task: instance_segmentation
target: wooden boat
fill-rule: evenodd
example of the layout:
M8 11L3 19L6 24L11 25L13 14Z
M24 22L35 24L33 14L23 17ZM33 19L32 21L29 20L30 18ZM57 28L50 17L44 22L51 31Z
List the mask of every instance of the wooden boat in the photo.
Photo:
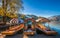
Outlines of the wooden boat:
M28 31L30 32L24 31L24 34L27 35L34 35L35 33L35 31Z
M19 24L21 25L17 25L12 27L5 31L1 32L2 34L7 35L12 35L16 33L24 27L24 24Z
M28 27L27 27L23 28L25 29L24 31L24 34L27 35L34 35L35 34L35 30L33 25L32 24L30 29L29 30ZM25 28L27 28L26 30Z
M7 35L0 34L0 38L5 38L6 36Z
M56 35L58 33L55 31L51 30L47 28L41 24L37 24L36 28L44 33L44 34L49 35Z
M34 19L30 18L32 19L28 18L30 19L26 19L25 21L27 25L24 26L24 34L27 35L34 35L35 33L35 25L31 24L33 25L30 24L27 24L27 23L29 20L34 23L35 22Z

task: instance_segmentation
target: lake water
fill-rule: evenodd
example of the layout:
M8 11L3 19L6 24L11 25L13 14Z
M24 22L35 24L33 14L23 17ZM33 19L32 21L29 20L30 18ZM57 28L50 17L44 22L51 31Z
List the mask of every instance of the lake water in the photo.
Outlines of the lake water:
M49 23L51 24L46 23L45 26L50 28L50 29L55 31L58 32L59 36L60 34L60 24L55 24Z

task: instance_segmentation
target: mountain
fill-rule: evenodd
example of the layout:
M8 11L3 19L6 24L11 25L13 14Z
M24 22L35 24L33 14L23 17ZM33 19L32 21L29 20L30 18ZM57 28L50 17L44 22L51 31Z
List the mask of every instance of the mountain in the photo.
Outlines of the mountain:
M48 18L49 20L54 21L60 21L60 15L54 15L56 16L52 16Z
M48 18L51 22L50 23L50 24L54 24L55 25L60 24L60 15L54 15L56 16L52 16Z

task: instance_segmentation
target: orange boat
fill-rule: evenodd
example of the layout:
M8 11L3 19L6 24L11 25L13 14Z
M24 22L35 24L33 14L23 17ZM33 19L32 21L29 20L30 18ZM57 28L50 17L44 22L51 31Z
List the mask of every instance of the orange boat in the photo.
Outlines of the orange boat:
M5 31L1 32L2 34L7 35L12 35L16 33L24 27L24 24L19 24L21 25L17 25L12 27Z
M36 28L42 32L47 35L57 35L57 32L49 29L44 26L41 24L37 24Z

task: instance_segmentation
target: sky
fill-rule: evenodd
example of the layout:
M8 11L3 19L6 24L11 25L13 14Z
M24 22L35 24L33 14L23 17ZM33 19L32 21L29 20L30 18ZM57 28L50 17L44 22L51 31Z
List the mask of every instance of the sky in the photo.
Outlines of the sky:
M31 14L39 16L48 17L56 15L60 15L60 0L23 0L23 3L24 11L21 12L24 14Z

